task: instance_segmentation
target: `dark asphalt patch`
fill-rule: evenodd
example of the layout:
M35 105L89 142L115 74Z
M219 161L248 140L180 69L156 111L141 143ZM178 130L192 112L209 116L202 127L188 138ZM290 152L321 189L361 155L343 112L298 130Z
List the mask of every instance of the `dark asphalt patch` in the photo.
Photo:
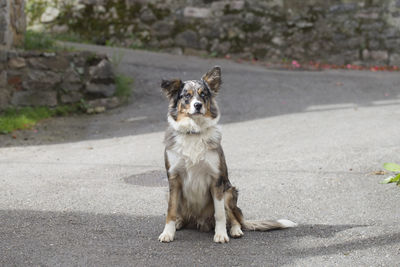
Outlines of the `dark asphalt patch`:
M176 232L176 241L167 244L159 243L158 237L164 226L164 216L132 216L121 214L108 215L77 212L57 212L18 210L0 210L0 266L167 266L191 266L195 265L218 266L279 266L287 264L294 264L298 259L322 255L341 254L369 248L376 248L400 242L400 233L385 234L373 237L359 237L340 239L329 245L325 244L326 238L336 238L338 233L361 227L357 225L302 225L296 228L269 232L246 232L243 238L233 239L227 244L216 244L212 242L213 233L203 233L196 230L184 230ZM302 238L314 239L312 247L298 247L298 241Z

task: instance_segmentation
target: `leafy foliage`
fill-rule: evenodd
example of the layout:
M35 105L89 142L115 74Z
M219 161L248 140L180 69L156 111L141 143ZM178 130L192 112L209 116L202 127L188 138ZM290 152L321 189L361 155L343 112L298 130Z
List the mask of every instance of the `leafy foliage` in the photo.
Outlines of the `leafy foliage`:
M53 38L51 37L47 34L30 30L27 30L25 34L25 38L24 42L23 47L26 50L52 50L56 49L56 44Z
M127 76L121 74L117 74L116 77L116 91L115 95L120 98L126 101L131 96L132 90L133 79Z
M60 106L56 108L52 109L45 107L30 107L15 109L17 108L10 108L4 111L0 116L0 133L6 134L16 130L30 129L38 122L44 119L49 118L55 116L65 116L72 113L76 112L80 109L78 105L71 105L67 106Z
M399 187L400 185L400 165L395 163L385 163L383 166L383 168L391 172L393 172L393 175L390 176L381 181L380 183L385 184L392 183L396 183Z

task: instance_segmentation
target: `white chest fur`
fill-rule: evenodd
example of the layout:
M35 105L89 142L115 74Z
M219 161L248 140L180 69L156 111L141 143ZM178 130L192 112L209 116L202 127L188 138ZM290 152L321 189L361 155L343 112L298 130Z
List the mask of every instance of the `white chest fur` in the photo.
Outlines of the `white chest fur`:
M187 201L190 208L193 212L200 212L209 201L210 195L210 185L213 180L218 177L219 171L219 156L217 152L208 148L206 141L202 139L200 135L195 135L191 136L181 137L180 136L172 150L167 150L168 159L170 164L170 172L179 174L182 180L182 189L183 195Z

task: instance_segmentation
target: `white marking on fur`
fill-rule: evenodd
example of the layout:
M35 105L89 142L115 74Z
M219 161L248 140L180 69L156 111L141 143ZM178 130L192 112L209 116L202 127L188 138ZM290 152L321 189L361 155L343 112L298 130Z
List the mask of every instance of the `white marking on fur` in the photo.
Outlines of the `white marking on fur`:
M243 236L243 231L242 233L241 226L236 224L232 226L230 230L230 234L231 236L236 238L239 237Z
M175 221L170 221L170 222L166 224L163 231L159 237L159 241L162 242L170 242L174 240L174 236L176 231Z
M227 234L226 223L226 217L224 203L224 197L220 200L213 196L215 215L215 229L214 242L221 243L229 242L229 238Z
M168 120L171 126L177 131L181 133L175 137L176 143L173 149L176 153L186 161L190 161L193 165L204 159L205 155L208 150L208 144L211 140L211 142L219 143L221 138L220 127L216 125L219 118L214 119L206 118L202 117L194 120L188 117L184 118L178 122L169 116ZM199 133L197 134L186 134L188 133Z
M284 227L282 228L287 228L296 227L298 224L292 221L285 219L281 219L276 221L281 224Z

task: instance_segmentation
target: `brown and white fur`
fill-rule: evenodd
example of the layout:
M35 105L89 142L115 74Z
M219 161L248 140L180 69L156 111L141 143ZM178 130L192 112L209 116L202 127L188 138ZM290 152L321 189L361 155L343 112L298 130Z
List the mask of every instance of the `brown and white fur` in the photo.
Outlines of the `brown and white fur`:
M221 145L221 133L220 128L217 124L220 117L219 110L215 98L221 86L221 69L217 65L204 75L201 80L185 81L177 80L163 80L161 86L170 101L168 117L169 126L165 135L165 163L169 184L169 193L168 210L165 227L159 238L160 243L173 241L176 230L188 226L194 226L203 231L209 231L215 228L214 242L224 243L229 241L227 230L228 226L230 236L235 238L243 236L242 230L258 230L263 231L297 226L294 222L288 220L268 221L248 221L244 220L241 210L237 205L238 193L237 189L230 184L224 155Z

